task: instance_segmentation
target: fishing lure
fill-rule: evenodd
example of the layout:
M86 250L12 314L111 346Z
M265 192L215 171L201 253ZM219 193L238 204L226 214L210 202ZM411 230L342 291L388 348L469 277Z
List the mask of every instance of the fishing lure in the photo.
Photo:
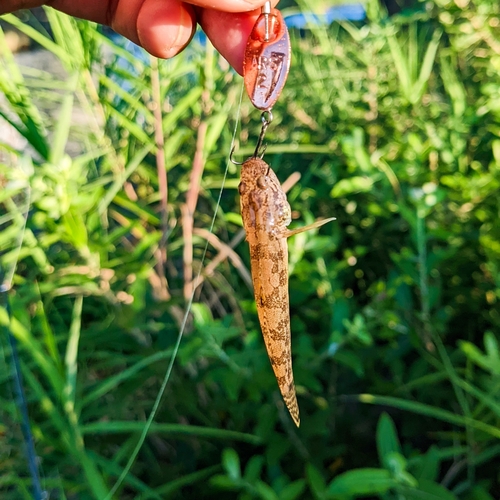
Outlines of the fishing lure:
M276 9L272 9L269 1L262 7L262 11L253 28L246 45L243 68L244 80L247 93L254 106L263 111L269 111L277 100L286 81L289 72L291 51L288 31L281 13Z
M267 352L283 398L293 420L298 428L300 420L292 367L288 280L288 255L287 238L295 234L318 227L334 219L329 218L292 231L286 229L291 221L291 209L284 191L271 167L262 159L265 149L262 145L266 131L273 118L271 110L279 96L287 78L290 62L290 44L288 32L281 14L267 2L264 6L247 42L244 61L244 79L247 92L254 106L263 111L261 132L253 156L242 163L235 162L231 157L231 162L242 165L239 188L242 219L250 249L251 272L259 320Z

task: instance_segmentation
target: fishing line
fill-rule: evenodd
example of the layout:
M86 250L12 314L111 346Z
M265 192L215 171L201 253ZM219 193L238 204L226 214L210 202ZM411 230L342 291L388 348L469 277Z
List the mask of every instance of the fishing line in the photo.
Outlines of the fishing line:
M12 283L20 253L25 233L27 222L29 210L31 202L31 188L28 181L26 189L27 200L25 200L24 206L27 208L22 216L23 220L22 227L17 241L16 250L16 254L12 262L12 266L9 272L4 273L0 266L0 293L5 293L9 291L12 287ZM19 213L13 217L14 222L18 217Z
M23 384L17 341L7 324L5 328L8 334L12 363L12 376L14 388L16 396L16 403L21 415L21 428L26 449L28 467L32 483L33 500L42 500L47 498L47 492L43 490L41 485L40 474L33 436L31 431L29 415ZM27 198L25 201L26 210L22 216L22 226L18 236L15 248L15 255L13 259L11 269L5 272L0 264L0 305L6 312L9 323L12 315L8 294L12 287L13 280L26 230L28 216L31 199L31 188L28 181L25 193ZM14 225L19 219L19 212L13 216Z
M183 318L170 361L157 396L152 409L144 427L138 442L126 465L112 489L110 491L105 500L110 500L121 485L129 472L145 440L155 417L170 377L191 310L193 304L196 291L199 284L204 262L208 248L209 243L207 239L202 255L200 267L196 276L195 281L189 301ZM209 229L210 234L212 234L225 185L230 163L230 159L228 157L216 205ZM236 120L233 132L230 151L232 150L234 145L238 126L239 126L243 93L243 84L242 82L237 111Z

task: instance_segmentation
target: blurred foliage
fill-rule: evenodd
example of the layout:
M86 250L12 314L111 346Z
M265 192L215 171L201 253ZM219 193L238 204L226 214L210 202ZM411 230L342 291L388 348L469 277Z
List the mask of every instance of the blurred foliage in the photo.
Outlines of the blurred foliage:
M374 0L367 3L369 22L358 25L346 23L292 33L294 58L287 86L275 109L266 156L282 181L298 170L303 178L288 193L296 225L332 215L338 219L315 233L300 234L290 240L290 284L294 365L302 422L297 431L283 407L262 341L248 277L249 253L242 239L237 193L238 169L231 164L213 223L235 123L239 120L237 155L251 155L259 128L258 114L245 99L240 106L241 81L210 46L196 45L172 61L158 61L104 36L99 27L47 10L49 32L27 19L3 18L55 55L66 76L61 80L44 71L19 67L0 32L0 116L16 130L15 141L0 137L0 262L9 291L10 309L1 307L0 488L2 499L32 498L17 404L13 391L9 334L17 340L43 489L54 498L106 498L132 454L164 378L193 289L194 301L166 390L146 440L115 498L355 499L498 499L500 452L500 304L500 8L496 0L432 0L390 19ZM201 269L202 284L194 282Z

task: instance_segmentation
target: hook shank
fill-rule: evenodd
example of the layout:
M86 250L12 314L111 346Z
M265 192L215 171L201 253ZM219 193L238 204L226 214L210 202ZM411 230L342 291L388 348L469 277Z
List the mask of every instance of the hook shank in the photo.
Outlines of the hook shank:
M262 159L264 155L268 145L264 145L263 142L267 129L273 119L273 115L270 109L262 112L261 116L261 120L262 124L261 129L255 150L251 158L258 158ZM229 159L233 164L237 165L241 165L245 162L238 162L234 160L234 153L235 147L233 146L231 150Z
M262 125L258 140L253 156L255 158L259 157L259 159L263 157L265 152L266 146L263 147L262 145L267 129L273 119L273 115L270 109L262 112L261 117Z

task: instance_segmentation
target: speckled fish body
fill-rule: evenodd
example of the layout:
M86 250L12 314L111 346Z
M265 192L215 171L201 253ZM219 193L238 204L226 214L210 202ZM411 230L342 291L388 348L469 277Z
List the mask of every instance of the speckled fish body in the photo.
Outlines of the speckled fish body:
M242 218L250 248L251 270L258 315L267 352L284 401L296 425L300 424L299 411L296 395L292 368L288 281L288 255L287 238L289 234L287 227L291 220L291 211L284 192L275 174L265 162L258 158L251 158L243 163L241 171L241 181L239 187Z
M251 270L258 315L268 355L283 398L292 418L298 427L300 423L299 411L296 395L292 368L288 281L288 255L287 238L295 234L316 228L334 219L330 218L317 221L312 224L290 231L286 228L291 223L291 210L285 194L274 172L266 162L259 158L253 157L244 162L241 169L241 180L239 186L241 210L243 222L250 248Z

